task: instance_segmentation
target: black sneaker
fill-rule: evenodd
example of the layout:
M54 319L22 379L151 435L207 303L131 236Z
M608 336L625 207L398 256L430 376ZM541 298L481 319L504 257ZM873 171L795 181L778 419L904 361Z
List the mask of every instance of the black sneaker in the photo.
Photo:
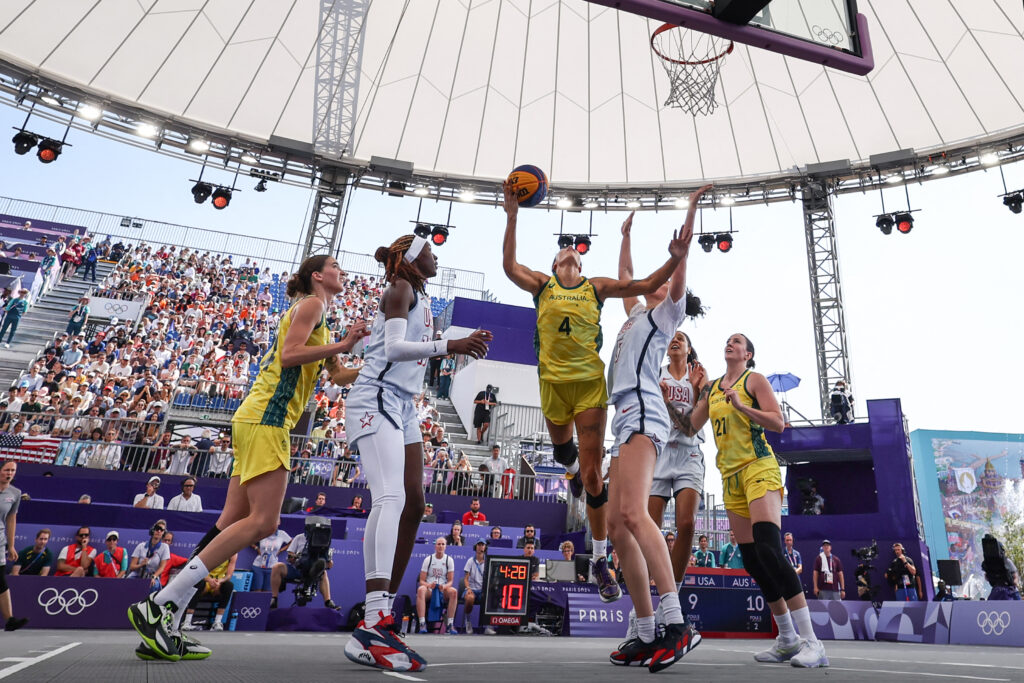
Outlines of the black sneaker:
M182 660L199 660L208 658L212 653L211 649L204 646L197 640L186 634L172 636L172 638L178 646L180 656ZM135 650L136 656L140 659L150 661L162 658L144 642L141 642Z
M336 610L340 610L340 606L339 606L331 600L326 600L324 603L324 607L329 609Z
M159 605L154 602L152 596L129 607L128 612L129 621L139 634L145 644L155 652L159 657L172 661L180 660L180 654L177 646L172 639L173 617L174 608L172 604Z
M26 625L29 620L28 618L17 618L12 616L11 618L7 619L4 627L4 631L11 632L19 629Z
M273 596L270 602L269 609L276 609L278 606L278 598Z
M600 557L595 560L591 560L591 570L597 582L599 590L599 597L603 602L608 603L616 601L622 597L621 589L615 578L606 557Z
M698 631L688 624L675 623L666 625L663 635L655 641L657 648L649 663L649 669L653 674L673 664L700 644L702 637Z
M627 640L620 644L617 649L609 655L609 660L613 665L626 666L634 665L647 666L656 653L660 650L661 646L658 639L648 643L643 642L638 636Z

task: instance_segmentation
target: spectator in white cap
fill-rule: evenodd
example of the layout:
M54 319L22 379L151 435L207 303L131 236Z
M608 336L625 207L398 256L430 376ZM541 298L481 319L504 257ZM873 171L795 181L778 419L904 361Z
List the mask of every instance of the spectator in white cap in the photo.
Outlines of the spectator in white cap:
M164 509L165 504L162 496L157 493L161 483L160 476L153 476L147 481L145 493L136 494L133 503L134 508Z

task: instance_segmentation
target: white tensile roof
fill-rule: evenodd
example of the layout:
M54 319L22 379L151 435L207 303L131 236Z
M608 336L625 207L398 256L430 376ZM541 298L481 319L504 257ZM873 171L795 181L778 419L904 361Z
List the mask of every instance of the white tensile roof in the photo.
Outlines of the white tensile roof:
M789 175L795 167L840 159L865 160L871 155L907 148L923 151L1003 139L1024 129L1024 11L1019 0L860 0L859 9L868 18L876 65L869 77L857 77L740 44L723 62L715 114L696 118L663 105L669 82L648 41L659 22L576 0L372 0L365 22L356 119L349 148L356 161L378 156L411 162L417 171L455 177L502 178L515 164L532 163L545 169L554 183L578 185L681 183L703 179L744 179ZM314 136L317 43L322 0L5 0L0 3L0 59L106 100L131 104L184 125L261 142L277 137L312 144Z

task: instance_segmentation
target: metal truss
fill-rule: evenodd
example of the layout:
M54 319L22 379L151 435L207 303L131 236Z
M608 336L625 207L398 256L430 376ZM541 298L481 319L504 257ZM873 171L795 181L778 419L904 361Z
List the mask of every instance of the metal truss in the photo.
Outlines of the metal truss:
M363 50L363 25L371 0L321 0L319 22L321 30L316 50L315 112L313 134L314 153L325 158L337 161L347 154L352 155L349 146L357 113L359 72L361 67Z
M346 195L348 175L344 171L328 168L323 171L314 201L309 222L303 244L302 259L318 254L330 254L336 256L340 246L341 233L343 229L343 211Z
M816 352L820 401L823 419L831 420L828 405L831 388L840 378L851 385L848 351L836 238L831 187L823 180L807 180L801 188Z

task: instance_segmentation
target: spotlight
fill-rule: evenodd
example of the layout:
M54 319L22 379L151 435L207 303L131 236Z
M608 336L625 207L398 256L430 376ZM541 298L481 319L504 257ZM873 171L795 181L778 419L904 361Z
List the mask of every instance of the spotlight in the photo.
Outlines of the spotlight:
M584 203L584 208L591 210L599 208L598 202L593 200L589 200Z
M428 240L431 236L431 230L430 226L425 224L420 223L416 225L414 231L414 235Z
M193 195L195 203L200 204L204 203L210 196L213 190L212 185L200 181L194 185L191 191Z
M241 156L241 161L248 164L253 165L258 163L258 159L252 154L248 152L244 152Z
M636 209L641 207L641 202L635 200L631 200L626 202L626 207L632 209Z
M188 150L199 153L207 152L210 148L210 143L207 141L200 138L191 138L188 143Z
M910 213L896 213L894 217L897 229L901 233L906 234L912 231L914 219Z
M732 235L728 233L717 234L716 239L718 250L723 253L729 252L732 248L733 240Z
M449 233L448 228L443 226L435 226L431 232L431 241L436 246L440 246L446 243Z
M406 184L400 181L390 181L387 185L388 190L387 195L395 197L402 197L407 188Z
M424 186L418 186L413 191L414 195L419 196L425 196L429 194L428 188Z
M876 225L884 235L891 235L894 224L894 221L892 216L888 214L880 214L876 220Z
M575 249L580 255L584 255L589 252L591 244L591 239L585 235L578 235L575 239Z
M229 205L232 195L232 191L226 188L219 187L212 193L212 203L215 209L221 210L225 208Z
M565 210L570 208L574 205L571 199L567 197L562 197L557 200L556 204L557 208Z
M79 107L79 115L86 120L94 121L100 118L103 114L102 110L94 105L84 104Z
M697 241L705 253L710 253L714 248L716 241L715 235L709 234L700 234Z
M1024 205L1024 192L1016 192L1016 193L1005 195L1003 198L1003 204L1009 208L1014 214L1020 214Z
M574 239L572 235L564 234L560 234L558 237L558 246L560 250L565 248L572 247L574 243Z
M45 138L38 143L37 156L41 163L50 163L56 160L62 151L63 143L49 138Z
M261 179L255 187L254 190L257 192L263 192L267 191L267 184L266 179Z
M19 155L24 155L38 143L39 138L35 134L21 130L11 139L14 144L15 153Z

